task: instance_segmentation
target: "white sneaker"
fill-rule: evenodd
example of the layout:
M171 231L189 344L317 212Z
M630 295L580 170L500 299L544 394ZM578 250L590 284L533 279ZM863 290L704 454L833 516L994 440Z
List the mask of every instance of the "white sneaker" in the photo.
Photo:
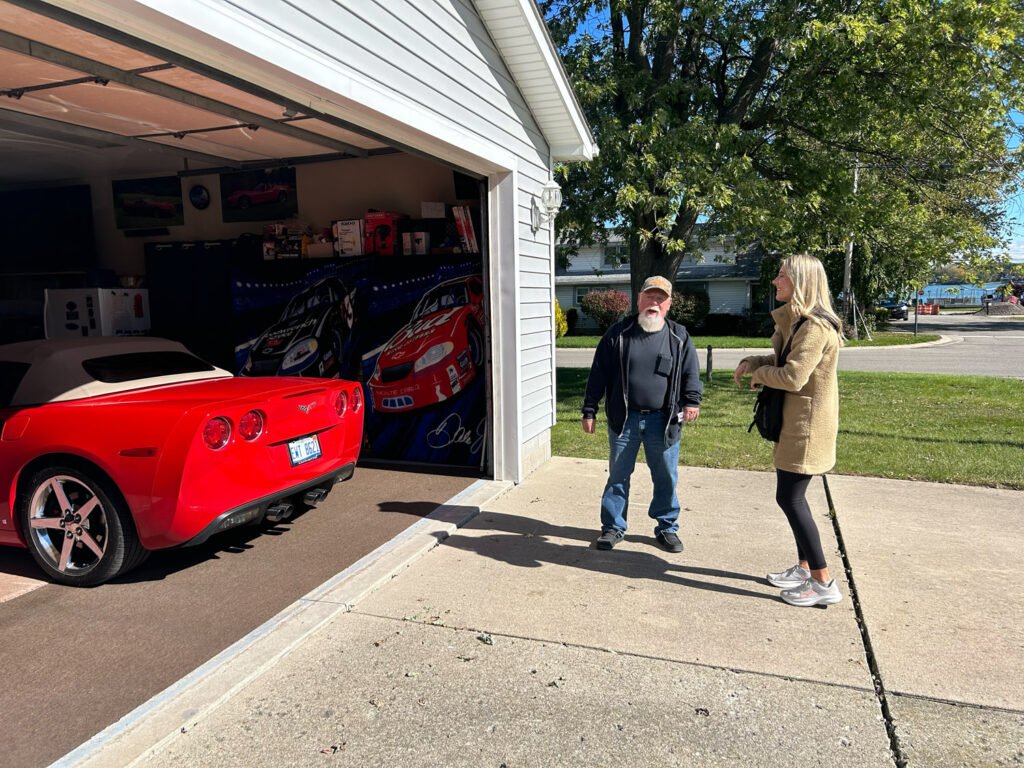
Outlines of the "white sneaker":
M811 577L809 570L803 568L799 563L784 571L767 574L766 578L769 584L782 589L797 587L803 584L807 579Z
M833 578L826 585L813 578L809 578L799 586L782 590L780 596L787 603L795 606L806 607L820 605L829 605L838 603L842 600L842 596Z

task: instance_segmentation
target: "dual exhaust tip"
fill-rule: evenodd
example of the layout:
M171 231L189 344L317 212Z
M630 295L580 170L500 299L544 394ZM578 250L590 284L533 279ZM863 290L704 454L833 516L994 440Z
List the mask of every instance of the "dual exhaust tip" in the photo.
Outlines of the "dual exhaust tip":
M278 523L287 520L294 514L295 508L294 504L289 501L283 501L272 504L268 507L264 518L267 522ZM314 507L326 498L329 489L318 487L305 491L302 495L302 501L306 506Z

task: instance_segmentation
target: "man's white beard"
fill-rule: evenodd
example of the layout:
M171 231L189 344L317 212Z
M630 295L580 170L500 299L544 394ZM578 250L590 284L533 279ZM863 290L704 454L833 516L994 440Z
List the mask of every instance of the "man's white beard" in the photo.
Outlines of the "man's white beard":
M648 315L645 311L638 316L638 321L642 329L646 332L650 333L659 331L665 326L665 320L664 316L660 314L654 315Z

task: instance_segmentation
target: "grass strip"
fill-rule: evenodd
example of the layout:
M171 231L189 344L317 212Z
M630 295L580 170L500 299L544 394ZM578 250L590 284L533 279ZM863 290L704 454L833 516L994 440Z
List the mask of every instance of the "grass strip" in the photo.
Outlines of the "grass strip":
M840 424L834 473L1017 489L1024 489L1024 434L1019 421L1020 403L1024 402L1024 382L1016 379L977 376L839 371ZM690 466L760 470L772 470L771 444L747 430L752 414L754 391L734 385L731 371L719 370L706 388L699 421L684 428L680 462ZM588 369L557 368L557 422L552 431L552 454L606 460L608 448L602 411L596 435L585 435L580 426L580 413Z
M892 346L937 341L940 337L935 334L920 334L916 336L909 332L873 332L873 340L862 339L846 341L848 346ZM705 349L709 344L714 349L759 348L770 348L769 337L707 336L692 336L695 347ZM556 348L596 348L601 336L566 336L556 339Z

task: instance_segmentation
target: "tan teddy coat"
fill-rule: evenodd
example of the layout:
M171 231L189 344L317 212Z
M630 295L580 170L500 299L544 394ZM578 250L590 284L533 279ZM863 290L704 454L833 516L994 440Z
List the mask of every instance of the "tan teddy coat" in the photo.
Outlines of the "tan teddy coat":
M795 473L811 475L825 473L834 466L836 440L838 429L838 401L837 366L839 347L838 334L828 322L812 316L798 330L784 365L778 368L776 362L796 322L787 306L783 306L771 313L777 327L771 338L774 355L749 356L743 360L753 369L752 382L786 391L783 408L783 423L779 441L774 448L774 466L778 469Z

